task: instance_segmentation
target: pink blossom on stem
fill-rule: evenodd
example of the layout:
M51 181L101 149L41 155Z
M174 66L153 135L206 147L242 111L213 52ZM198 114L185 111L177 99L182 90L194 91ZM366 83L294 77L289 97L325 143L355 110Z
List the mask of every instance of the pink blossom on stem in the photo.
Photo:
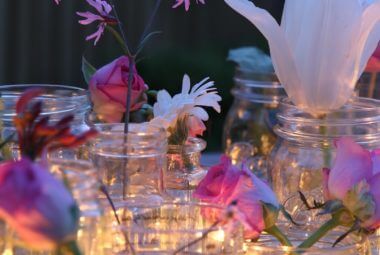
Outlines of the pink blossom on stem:
M175 8L179 7L179 6L184 4L185 6L185 10L188 11L190 6L190 1L192 0L176 0L176 2L173 6L173 8ZM196 0L197 5L199 3L205 4L205 0Z
M121 121L126 110L126 102L127 94L131 92L131 111L139 110L147 101L146 91L148 90L148 87L141 76L139 75L135 66L133 66L133 70L129 70L130 59L126 56L121 56L112 62L99 69L92 77L89 84L89 89L92 101L94 105L94 111L101 120L108 123L117 123ZM128 92L128 79L131 71L133 72L132 86L132 90Z
M264 203L272 205L277 211L281 208L274 193L267 184L262 181L244 167L240 168L233 166L231 161L227 156L222 156L220 164L211 167L204 179L200 183L194 193L194 197L199 199L204 202L219 204L227 207L232 204L236 204L236 207L239 212L235 216L242 223L245 228L245 237L253 239L258 238L261 233L265 228L270 227L265 225L264 212ZM216 218L210 211L204 213L206 217L210 216Z
M336 141L335 145L337 150L335 161L332 168L323 170L323 186L324 196L326 200L341 200L343 204L353 215L361 220L361 226L369 230L373 230L380 227L380 175L379 171L380 167L380 150L375 150L371 152L363 148L350 138L345 137Z
M117 24L117 20L111 15L110 14L112 10L112 7L106 1L100 0L85 0L89 3L88 4L95 8L97 10L97 14L91 13L93 12L77 12L77 16L78 15L84 18L78 22L83 25L87 25L91 24L96 21L98 21L99 22L97 31L94 33L86 37L86 40L90 40L95 39L94 44L95 45L96 45L103 33L107 25Z

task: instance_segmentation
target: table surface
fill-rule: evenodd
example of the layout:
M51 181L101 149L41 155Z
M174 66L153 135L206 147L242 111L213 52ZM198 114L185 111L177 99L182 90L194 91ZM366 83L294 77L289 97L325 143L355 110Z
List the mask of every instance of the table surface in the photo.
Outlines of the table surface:
M222 154L221 152L210 152L208 153L203 153L201 159L201 164L204 166L209 167L218 164L220 160L220 158Z

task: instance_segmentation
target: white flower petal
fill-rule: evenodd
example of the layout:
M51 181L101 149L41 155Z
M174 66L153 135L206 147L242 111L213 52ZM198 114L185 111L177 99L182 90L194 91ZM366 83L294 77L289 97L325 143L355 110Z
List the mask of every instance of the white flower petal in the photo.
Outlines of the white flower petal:
M195 85L193 87L191 90L191 94L197 91L198 89L199 88L207 81L209 80L209 77L204 78L202 81L201 81ZM212 80L211 82L213 82Z
M195 116L204 121L207 121L209 119L209 115L208 114L203 108L199 107L195 107L191 109L188 113Z
M186 73L183 78L182 89L182 94L187 94L189 93L191 84L189 76Z

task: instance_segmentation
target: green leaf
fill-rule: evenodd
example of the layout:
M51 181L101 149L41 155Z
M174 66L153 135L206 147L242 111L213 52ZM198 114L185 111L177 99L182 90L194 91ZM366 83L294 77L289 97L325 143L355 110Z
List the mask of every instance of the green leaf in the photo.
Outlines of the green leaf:
M263 207L263 211L265 226L266 229L268 229L275 225L277 221L279 213L279 209L275 206L271 204L262 202Z
M89 83L91 78L94 74L97 71L95 67L88 62L84 56L82 56L82 72L85 80L88 85Z

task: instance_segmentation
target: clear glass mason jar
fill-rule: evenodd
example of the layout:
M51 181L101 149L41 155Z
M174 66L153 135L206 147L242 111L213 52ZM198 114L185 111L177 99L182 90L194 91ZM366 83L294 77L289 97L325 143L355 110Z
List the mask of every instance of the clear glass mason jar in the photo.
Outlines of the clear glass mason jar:
M268 160L268 168L272 186L280 202L285 204L285 208L291 213L296 221L311 228L320 220L324 220L322 216L317 218L312 211L307 211L299 196L298 191L302 192L312 203L313 199L323 202L322 185L322 169L326 167L330 168L335 152L333 143L337 139L344 136L349 136L364 147L368 149L374 149L380 147L380 101L366 98L354 97L340 109L331 112L323 116L315 117L298 109L287 98L281 102L278 117L278 124L275 128L275 131L281 139L278 140Z
M103 213L107 206L101 204L98 198L99 184L97 173L90 162L76 160L54 159L49 159L49 169L56 178L68 182L73 196L79 208L80 212L79 226L77 234L77 242L83 254L94 255L101 255L100 250L101 246L97 241L101 236L104 224ZM25 255L46 255L55 254L55 251L37 251L31 249L17 237L13 230L3 225L0 228L0 254Z
M52 123L59 121L63 117L71 114L75 117L72 123L72 131L79 134L89 129L88 117L91 107L87 91L83 89L74 87L60 85L34 84L26 84L24 85L6 85L0 86L0 98L2 105L2 109L0 110L1 132L1 139L5 139L16 132L13 123L13 119L16 115L15 108L17 102L21 94L26 90L32 88L39 88L44 90L43 94L39 96L36 100L41 100L43 103L43 107L42 116L49 116ZM11 143L10 151L12 155L2 155L6 157L18 158L18 147L16 143Z
M206 143L204 140L197 138L189 138L184 146L175 145L169 145L167 155L167 171L165 177L165 189L168 195L175 201L192 201L192 194L194 190L206 174L207 170L200 165L201 152L206 148Z
M112 198L116 204L128 204L132 206L143 204L162 203L164 194L164 175L166 171L166 161L167 143L166 130L153 127L148 127L144 124L129 124L129 134L124 134L124 124L119 123L117 124L95 124L100 134L91 142L89 150L90 157L95 166L102 181L106 186Z
M234 79L235 85L231 92L234 97L234 102L228 113L224 126L223 143L224 150L232 159L234 163L239 163L248 159L249 166L256 171L265 169L266 158L276 141L276 136L272 129L276 123L276 116L278 104L281 98L285 97L285 92L274 73L255 73L237 69ZM262 171L261 174L266 174Z
M204 213L211 212L215 215L220 215L224 213L225 208L215 205L202 203L182 202L178 203L166 202L158 206L147 204L144 206L135 208L121 207L117 210L118 215L123 215L123 220L120 231L115 231L115 223L110 230L112 234L107 235L106 240L103 241L104 246L109 248L111 254L128 254L131 245L136 254L158 254L162 255L183 254L194 254L221 255L228 254L232 255L243 254L243 230L237 226L235 231L229 231L221 225L214 224L218 219L212 220L204 218ZM111 217L114 212L109 212ZM130 246L125 241L129 240Z
M318 242L311 248L305 248L287 247L283 246L271 236L266 235L262 235L257 242L249 243L246 244L246 255L300 255L298 254L307 255L360 255L377 254L372 252L376 251L376 245L373 243L376 239L369 239L365 238L361 240L360 238L353 235L349 236L341 242L336 247L332 247L335 241L338 236L331 237L327 236ZM297 246L305 239L289 238L293 245Z

